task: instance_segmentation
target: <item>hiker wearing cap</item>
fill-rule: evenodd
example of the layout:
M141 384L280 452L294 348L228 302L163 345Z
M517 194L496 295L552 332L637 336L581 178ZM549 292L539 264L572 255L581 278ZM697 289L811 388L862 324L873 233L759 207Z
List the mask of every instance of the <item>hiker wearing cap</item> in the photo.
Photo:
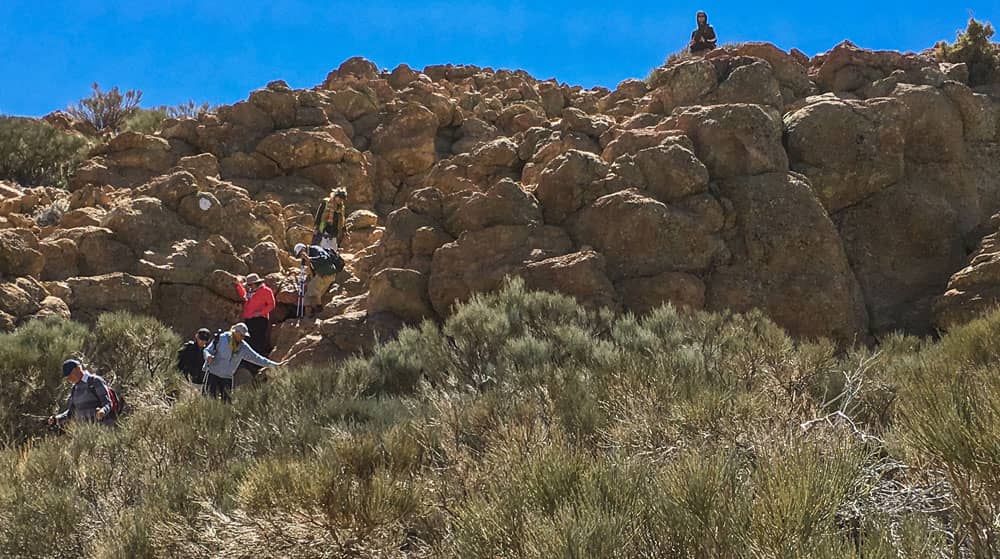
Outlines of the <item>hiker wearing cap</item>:
M702 11L698 11L696 17L698 28L692 32L691 40L688 47L691 53L695 53L706 52L716 48L717 38L713 27L708 24L707 14Z
M274 310L276 305L273 290L265 284L263 279L256 273L250 273L242 283L237 282L236 287L238 295L243 299L244 303L241 317L243 322L249 329L249 343L254 350L264 356L268 355L272 349L270 345L270 313ZM256 373L257 369L250 371Z
M245 338L249 336L249 330L246 324L241 322L234 325L228 331L221 334L203 350L203 355L207 365L207 376L205 380L205 388L213 399L219 397L226 402L230 402L230 391L233 385L234 374L243 361L263 367L277 367L283 365L260 355L246 342Z
M115 407L112 398L112 393L104 379L85 370L79 360L69 359L62 364L62 375L72 386L66 409L60 413L49 417L47 422L51 425L64 422L70 419L81 421L99 422L108 426L114 425L116 420Z
M337 275L344 267L344 261L335 251L326 249L317 245L306 245L298 242L293 249L293 256L301 261L308 273L308 279L307 288L304 294L304 306L311 308L313 314L318 313L322 308L322 298L335 280Z
M204 374L203 370L204 364L203 350L208 345L212 338L212 333L207 329L201 328L196 333L193 339L186 341L177 353L177 369L191 382L195 384L202 384L204 381Z
M337 251L343 244L346 219L346 210L345 205L347 197L346 189L339 188L330 192L329 196L320 203L314 218L315 234L311 243L328 250Z

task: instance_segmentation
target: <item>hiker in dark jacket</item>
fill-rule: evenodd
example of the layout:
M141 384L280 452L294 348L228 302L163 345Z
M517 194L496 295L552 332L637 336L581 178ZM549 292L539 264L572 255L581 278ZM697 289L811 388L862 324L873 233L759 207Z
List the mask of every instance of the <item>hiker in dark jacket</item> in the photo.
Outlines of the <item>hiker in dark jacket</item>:
M300 243L293 248L293 256L300 259L308 272L308 282L305 294L305 306L311 309L314 315L322 310L322 298L335 280L336 274L344 268L344 262L335 251L328 250L316 245L307 245Z
M63 362L62 371L63 376L72 386L66 410L58 414L49 417L48 422L51 425L69 420L99 422L108 426L114 425L116 417L113 411L113 405L107 384L103 378L85 371L81 363L73 358Z
M212 338L212 333L207 329L203 328L198 330L194 338L186 342L178 352L178 358L177 367L188 380L196 384L202 384L204 380L204 375L203 371L204 363L203 351Z
M693 53L706 52L716 48L717 38L713 27L708 24L707 15L704 11L699 11L696 16L698 28L692 32L691 40L689 44L689 50Z

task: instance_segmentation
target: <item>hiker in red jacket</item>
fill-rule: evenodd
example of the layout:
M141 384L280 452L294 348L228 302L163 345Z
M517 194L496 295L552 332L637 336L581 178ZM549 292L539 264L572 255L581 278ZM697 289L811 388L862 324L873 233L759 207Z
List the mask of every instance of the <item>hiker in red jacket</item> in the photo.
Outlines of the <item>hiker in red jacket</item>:
M244 302L243 310L241 316L249 331L248 341L251 346L256 352L263 356L269 355L272 349L270 342L270 314L275 308L275 299L272 289L265 284L263 279L256 273L250 273L242 283L238 282L236 286L237 292ZM252 373L256 374L260 367L249 365Z

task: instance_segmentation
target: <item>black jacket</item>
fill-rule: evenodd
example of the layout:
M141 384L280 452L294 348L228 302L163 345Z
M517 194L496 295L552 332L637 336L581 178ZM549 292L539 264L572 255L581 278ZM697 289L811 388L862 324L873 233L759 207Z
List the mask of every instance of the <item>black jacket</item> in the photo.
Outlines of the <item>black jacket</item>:
M177 367L184 375L188 379L193 382L199 384L203 383L203 372L204 358L202 350L194 340L188 340L177 353L178 358Z

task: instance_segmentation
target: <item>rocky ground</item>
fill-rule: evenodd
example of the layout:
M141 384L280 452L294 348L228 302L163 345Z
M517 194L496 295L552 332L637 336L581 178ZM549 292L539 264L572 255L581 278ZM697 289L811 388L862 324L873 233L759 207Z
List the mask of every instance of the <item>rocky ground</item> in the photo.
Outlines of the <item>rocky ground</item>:
M796 337L831 337L842 343L865 342L896 329L923 335L959 323L999 301L996 212L1000 211L1000 88L969 88L965 65L940 64L929 56L862 50L846 42L813 59L763 43L748 43L656 69L647 80L626 80L611 92L537 80L524 72L452 65L381 72L366 59L349 59L312 90L294 90L277 80L238 103L194 119L168 119L154 136L125 132L97 148L65 189L0 187L0 328L8 330L33 317L55 314L90 321L103 311L122 309L154 315L186 336L199 326L223 327L239 315L234 278L253 271L266 277L280 301L275 334L279 354L302 362L355 353L421 319L446 317L454 303L500 286L506 274L522 276L529 287L571 294L587 305L642 312L666 302L690 308L746 310L759 307ZM330 293L321 319L285 321L294 310L297 268L287 250L306 238L316 202L335 186L350 191L346 269ZM46 119L69 129L80 126L57 114Z

